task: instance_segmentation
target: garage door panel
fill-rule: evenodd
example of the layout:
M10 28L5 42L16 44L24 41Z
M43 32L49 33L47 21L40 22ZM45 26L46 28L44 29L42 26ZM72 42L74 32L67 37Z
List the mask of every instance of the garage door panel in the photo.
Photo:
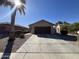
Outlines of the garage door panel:
M51 32L51 27L35 27L35 33L38 34L50 34Z

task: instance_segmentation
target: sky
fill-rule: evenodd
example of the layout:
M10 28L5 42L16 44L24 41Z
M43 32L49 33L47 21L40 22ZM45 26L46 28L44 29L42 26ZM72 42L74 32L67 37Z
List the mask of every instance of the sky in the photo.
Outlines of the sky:
M25 10L26 14L24 15L20 15L18 11L17 10L16 19L15 25L16 24L24 26L28 26L28 25L38 21L42 19L44 19L50 22L55 23L58 21L65 21L70 23L79 22L79 0L26 0L26 9ZM8 16L3 19L1 19L1 17L4 17L7 13L11 11L12 10L8 7L5 7L1 6L0 8L0 23L3 22L10 22L11 21L10 17L11 15Z

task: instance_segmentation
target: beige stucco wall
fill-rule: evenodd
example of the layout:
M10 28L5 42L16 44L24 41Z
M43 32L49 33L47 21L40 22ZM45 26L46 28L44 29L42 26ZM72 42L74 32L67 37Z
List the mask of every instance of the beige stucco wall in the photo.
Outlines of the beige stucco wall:
M54 34L56 30L53 26L53 25L50 24L50 23L43 21L42 22L38 22L30 26L30 32L33 33L35 32L35 27L51 27L51 34Z
M61 27L59 23L56 27L56 32L60 34Z
M54 34L55 33L55 29L51 26L51 34ZM31 33L34 33L35 31L35 27L32 27L31 29ZM42 27L44 27L43 25ZM37 27L37 26L36 25L36 27ZM46 26L45 25L45 27L46 27Z
M31 33L34 33L35 29L34 31L34 27L31 27L30 30Z

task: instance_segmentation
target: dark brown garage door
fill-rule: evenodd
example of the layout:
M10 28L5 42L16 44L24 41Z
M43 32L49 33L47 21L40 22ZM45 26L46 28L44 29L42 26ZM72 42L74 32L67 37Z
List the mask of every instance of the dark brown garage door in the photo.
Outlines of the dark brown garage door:
M35 27L35 34L51 34L51 27Z

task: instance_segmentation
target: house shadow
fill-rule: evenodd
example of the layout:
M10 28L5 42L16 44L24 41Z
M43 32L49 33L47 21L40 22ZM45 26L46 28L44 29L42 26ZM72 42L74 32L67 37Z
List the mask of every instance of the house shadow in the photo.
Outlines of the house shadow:
M6 46L2 56L1 59L10 59L10 57L12 50L13 45L15 40L9 41L8 39L8 42Z
M38 37L49 38L61 40L70 41L77 41L77 36L66 35L56 34L36 34Z

